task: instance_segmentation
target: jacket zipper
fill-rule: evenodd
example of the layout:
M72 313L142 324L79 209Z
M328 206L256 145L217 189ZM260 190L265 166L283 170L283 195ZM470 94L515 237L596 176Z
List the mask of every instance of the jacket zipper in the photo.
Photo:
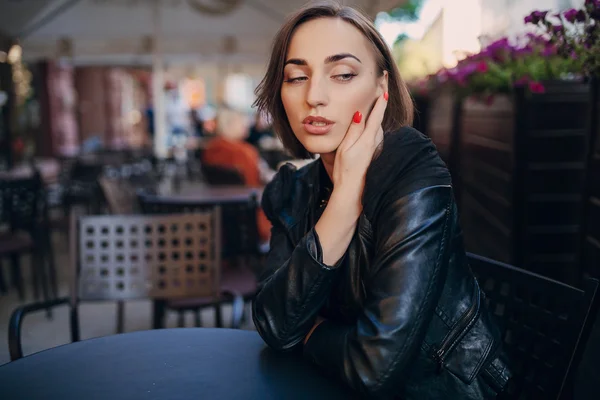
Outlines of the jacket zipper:
M440 371L443 369L445 360L448 355L458 343L462 337L465 335L475 322L478 316L480 308L480 289L477 281L475 278L475 292L472 306L465 312L452 330L444 339L434 352L433 357L438 362Z

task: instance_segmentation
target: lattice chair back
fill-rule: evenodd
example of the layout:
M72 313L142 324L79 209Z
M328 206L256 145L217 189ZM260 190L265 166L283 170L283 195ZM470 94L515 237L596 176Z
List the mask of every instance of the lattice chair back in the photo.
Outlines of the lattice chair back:
M170 299L174 298L211 296L218 297L220 278L220 207L215 207L208 211L186 215L134 216L86 216L71 220L77 225L78 235L73 235L71 254L77 254L75 291L79 300L120 300L146 298Z
M144 214L187 213L202 211L217 206L222 207L222 220L223 224L222 239L222 257L249 256L259 255L260 249L260 242L258 234L257 217L258 201L256 192L248 195L221 199L196 201L192 199L188 200L174 199L168 197L153 195L146 192L138 192L139 206Z
M0 220L4 223L8 223L13 231L21 229L26 231L33 232L39 222L38 218L40 214L40 205L39 201L42 184L38 176L32 176L34 177L11 179L0 179Z
M593 322L593 311L597 305L598 280L584 280L584 291L536 274L505 264L469 253L469 261L472 269L486 295L486 303L499 322L503 333L504 346L513 368L513 377L503 398L516 399L556 399L571 390L573 373L578 364Z

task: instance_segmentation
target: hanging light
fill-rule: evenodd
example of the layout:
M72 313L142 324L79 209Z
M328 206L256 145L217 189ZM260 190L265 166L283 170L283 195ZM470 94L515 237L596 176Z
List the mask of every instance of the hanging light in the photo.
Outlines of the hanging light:
M15 64L21 61L22 55L22 49L20 45L16 44L14 44L10 49L7 56L8 62L12 64Z

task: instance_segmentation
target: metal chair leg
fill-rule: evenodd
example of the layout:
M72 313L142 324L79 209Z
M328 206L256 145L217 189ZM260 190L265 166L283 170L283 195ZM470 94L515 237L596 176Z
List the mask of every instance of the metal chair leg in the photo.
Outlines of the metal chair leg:
M14 253L10 255L11 263L12 282L13 286L17 289L20 301L25 301L25 293L22 275L21 273L19 253ZM37 286L34 285L34 290L37 290ZM36 292L36 298L38 297Z
M117 304L117 313L116 318L117 316L116 327L116 333L120 334L124 332L124 311L125 313L124 306L124 301L118 301Z
M222 328L223 326L223 322L221 306L220 302L215 304L215 326L218 328Z
M51 241L51 230L48 230L45 234L45 247L44 258L47 259L48 265L48 271L49 279L53 297L56 298L58 297L58 290L56 270L55 265L54 252Z
M44 302L48 302L50 299L49 293L48 280L46 274L45 264L45 260L43 252L33 250L35 251L31 256L32 263L31 268L32 273L34 277L34 287L38 285L41 287L42 297ZM46 311L47 318L52 318L52 313L51 308L47 308Z
M164 321L166 309L166 301L157 299L153 301L153 329L160 329L164 328Z
M4 275L2 262L0 259L0 294L6 294L7 292L7 288L6 283L4 279Z

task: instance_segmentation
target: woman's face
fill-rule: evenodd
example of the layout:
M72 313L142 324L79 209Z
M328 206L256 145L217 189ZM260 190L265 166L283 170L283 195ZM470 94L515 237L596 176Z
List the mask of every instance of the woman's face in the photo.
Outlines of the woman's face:
M296 137L309 152L317 154L327 154L335 151L343 139L356 111L360 111L366 119L375 101L387 88L387 73L379 76L371 44L358 29L343 20L335 18L320 18L304 23L297 28L289 44L281 93L282 100L289 123Z

